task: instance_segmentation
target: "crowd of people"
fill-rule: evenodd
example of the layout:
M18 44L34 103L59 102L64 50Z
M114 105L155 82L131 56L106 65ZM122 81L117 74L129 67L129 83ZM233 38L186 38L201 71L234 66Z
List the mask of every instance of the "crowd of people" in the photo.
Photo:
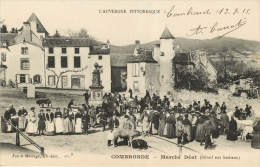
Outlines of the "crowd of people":
M112 93L104 94L102 103L95 107L88 105L88 99L85 98L87 104L81 104L83 105L75 110L74 99L70 101L67 107L62 110L58 107L54 113L48 107L45 112L42 108L37 115L33 106L28 113L22 106L16 116L16 111L11 104L5 111L4 118L20 129L31 135L39 134L37 135L74 134L88 134L91 127L101 126L101 131L105 131L107 125L109 130L108 141L108 147L113 139L111 132L120 125L117 117L124 116L124 120L122 128L128 130L132 130L137 128L137 126L141 126L144 135L157 135L171 139L176 137L178 145L196 141L201 145L205 142L205 149L212 147L215 139L222 135L227 135L227 140L236 141L238 134L236 120L251 119L255 120L254 116L254 112L251 106L247 105L244 110L236 108L232 115L227 115L227 107L224 101L221 106L216 102L214 106L206 99L202 103L199 101L195 101L187 106L183 106L180 102L175 104L174 99L169 100L167 96L161 98L155 94L151 97L148 90L145 96L138 99L137 95L136 97L126 98L125 94L121 95ZM260 148L259 129L259 119L254 127L254 135L252 141L252 148Z

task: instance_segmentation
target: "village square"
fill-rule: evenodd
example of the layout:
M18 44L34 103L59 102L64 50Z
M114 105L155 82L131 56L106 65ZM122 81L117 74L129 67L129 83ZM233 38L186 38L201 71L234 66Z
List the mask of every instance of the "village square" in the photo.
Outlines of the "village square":
M220 159L249 159L251 154L259 154L260 142L260 131L259 70L251 68L249 73L244 71L235 73L231 68L242 69L243 61L239 64L232 61L239 53L223 45L221 50L213 55L209 50L198 48L186 51L182 50L183 44L175 43L176 38L167 24L151 47L144 47L139 39L133 41L132 54L114 53L113 41L108 40L101 42L89 36L84 29L66 36L60 35L58 31L53 35L48 32L35 13L31 14L27 20L21 21L21 27L10 32L2 32L4 26L1 22L1 61L0 114L1 118L0 147L3 148L0 153L1 158L11 154L15 160L16 155L26 154L31 155L51 156L57 158L75 158L79 155L109 155L113 159L125 159L125 156L120 157L115 155L136 155L153 157L161 159L176 159L180 156L186 159ZM211 61L215 55L220 57L219 62ZM251 156L253 162L259 159Z

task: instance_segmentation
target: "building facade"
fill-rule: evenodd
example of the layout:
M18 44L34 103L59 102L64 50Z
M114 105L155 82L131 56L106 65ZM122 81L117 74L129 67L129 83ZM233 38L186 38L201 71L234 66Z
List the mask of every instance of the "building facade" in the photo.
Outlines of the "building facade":
M1 37L5 36L3 40L1 40L1 64L7 68L4 71L4 76L2 76L2 71L0 76L5 78L2 79L7 83L11 81L16 84L16 86L20 87L24 87L26 84L31 83L35 84L36 87L40 87L44 86L45 81L44 74L44 52L43 48L41 44L42 39L47 37L48 33L43 26L35 14L33 13L25 23L24 21L22 28L20 28L17 34L1 34Z
M56 88L71 89L89 89L92 83L92 73L94 69L94 65L97 61L101 74L101 78L104 88L103 90L106 92L111 92L111 78L110 53L109 44L104 44L100 46L91 46L90 39L70 38L47 38L43 40L43 45L45 53L45 67L46 87Z

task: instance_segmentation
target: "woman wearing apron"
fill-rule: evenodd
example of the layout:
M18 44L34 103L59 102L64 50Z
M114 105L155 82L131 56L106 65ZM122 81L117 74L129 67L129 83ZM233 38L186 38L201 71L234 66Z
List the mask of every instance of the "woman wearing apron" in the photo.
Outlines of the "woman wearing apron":
M144 110L144 111L141 115L139 120L138 121L142 123L142 131L144 135L146 135L150 128L150 123L148 119L147 106Z
M55 114L55 126L56 134L64 133L63 132L63 127L62 114L59 107L58 109L57 107Z
M36 109L33 107L31 107L31 111L28 115L28 125L26 131L29 135L29 136L33 135L35 136L37 132L37 127L38 129L37 124L37 116L34 110Z
M75 133L77 134L81 134L82 132L82 115L79 109L78 111L75 115Z
M64 109L63 120L63 134L67 134L65 135L72 133L73 128L72 123L69 118L69 114L67 109Z
M46 114L46 135L51 136L55 134L55 129L54 120L54 116L53 112L50 112L50 109L46 109L47 113Z
M18 128L22 131L24 131L26 128L27 120L26 122L26 117L28 114L27 110L25 110L23 106L21 106L19 111L18 112L19 120L18 124Z

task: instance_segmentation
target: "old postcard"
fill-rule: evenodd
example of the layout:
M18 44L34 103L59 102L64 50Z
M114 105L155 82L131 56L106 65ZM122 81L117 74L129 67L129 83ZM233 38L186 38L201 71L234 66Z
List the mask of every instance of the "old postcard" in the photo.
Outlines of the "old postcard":
M0 50L1 54L0 75L0 115L1 119L0 144L0 166L7 166L212 166L259 166L260 146L260 13L258 0L175 1L143 0L139 1L71 0L42 1L38 0L22 0L16 1L0 0Z

